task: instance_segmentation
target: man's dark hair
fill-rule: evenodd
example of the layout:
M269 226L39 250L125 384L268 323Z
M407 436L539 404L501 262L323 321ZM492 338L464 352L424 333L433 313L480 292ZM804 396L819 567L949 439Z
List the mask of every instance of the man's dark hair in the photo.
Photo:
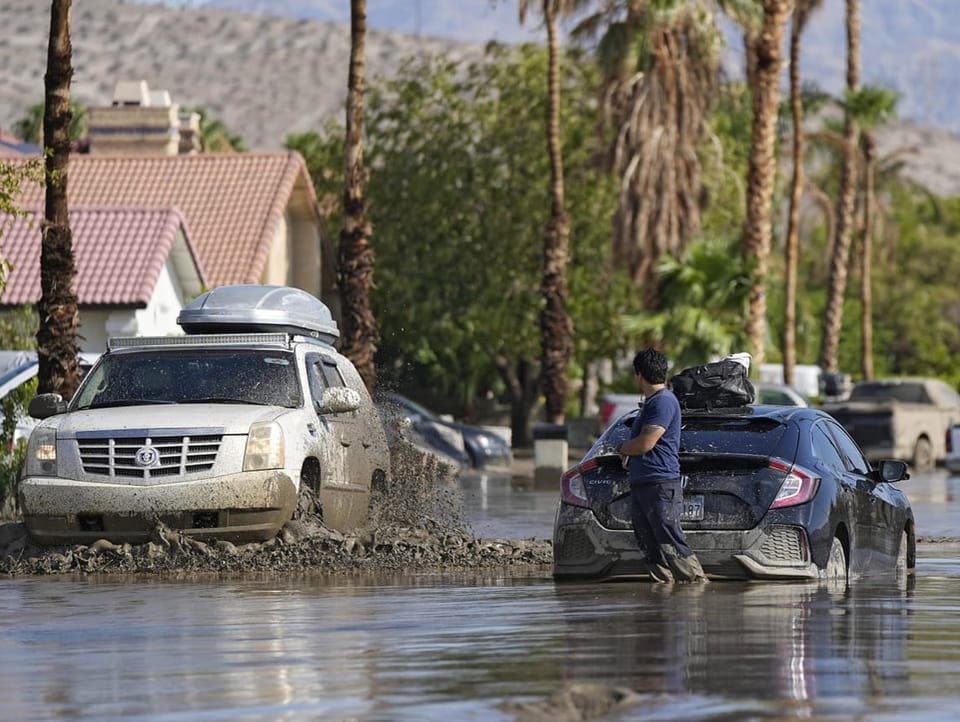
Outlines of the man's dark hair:
M666 356L658 350L651 348L647 348L638 352L634 358L633 362L634 370L638 374L650 384L662 384L666 382L666 377L668 366L668 362Z

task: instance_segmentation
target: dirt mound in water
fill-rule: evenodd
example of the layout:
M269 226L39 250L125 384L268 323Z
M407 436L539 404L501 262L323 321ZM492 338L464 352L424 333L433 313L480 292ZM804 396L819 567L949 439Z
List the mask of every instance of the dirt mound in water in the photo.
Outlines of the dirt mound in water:
M457 476L458 470L413 444L398 439L391 444L393 474L389 483L372 495L369 524L363 529L343 534L325 527L318 515L306 509L286 525L274 539L264 543L236 545L226 541L200 541L158 524L150 541L143 544L116 544L104 539L85 546L44 547L33 544L22 523L0 524L0 572L13 575L89 573L160 574L209 572L234 573L273 571L316 571L329 573L356 571L404 571L549 565L553 554L547 540L476 539L466 528Z

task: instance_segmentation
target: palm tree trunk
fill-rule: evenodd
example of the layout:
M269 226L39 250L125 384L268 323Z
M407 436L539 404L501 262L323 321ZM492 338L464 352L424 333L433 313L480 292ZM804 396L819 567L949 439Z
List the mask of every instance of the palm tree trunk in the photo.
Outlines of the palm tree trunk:
M67 186L70 143L70 83L72 78L70 26L71 22L71 0L53 0L52 5L45 85L45 106L43 128L45 146L49 151L45 159L46 175L45 210L42 226L40 267L41 297L37 307L39 319L37 335L38 357L38 389L39 393L56 392L69 399L79 386L79 369L77 361L77 330L79 323L77 299L73 289L75 269L68 213Z
M861 275L861 286L860 290L861 306L862 371L864 380L871 380L874 375L874 370L872 350L873 340L872 309L872 249L874 193L874 179L876 152L874 133L867 131L864 135L864 154L865 166L862 251L860 271Z
M366 0L351 0L351 46L348 85L346 121L344 212L344 226L340 235L339 277L343 319L342 351L355 365L368 389L372 392L376 384L375 355L379 339L376 321L371 310L370 293L373 283L374 253L369 241L371 227L366 217L367 205L365 192L366 176L363 160L363 116L366 26Z
M846 287L856 184L855 166L857 149L858 125L848 109L845 114L844 152L834 231L834 239L827 292L827 299L822 327L820 365L823 372L838 372L839 339L842 323L843 305ZM860 42L860 27L859 0L846 0L846 19L848 46L847 69L847 89L850 94L858 89L860 70L859 48Z
M798 19L799 13L795 11L791 31L790 58L790 99L793 127L793 141L792 152L793 164L787 234L785 246L785 271L786 281L783 338L782 342L784 382L793 386L796 361L796 310L800 207L802 197L804 177L804 161L803 108L800 90L799 67L799 55L802 26Z
M565 210L562 153L560 141L560 109L559 48L554 0L543 0L543 12L548 34L549 67L548 72L548 108L547 141L551 170L551 216L545 232L543 255L543 275L541 285L541 293L544 303L540 318L542 386L547 420L552 423L563 424L568 386L567 370L572 348L572 324L566 308L567 292L565 277L569 240L569 218Z
M755 68L755 84L752 90L753 121L748 171L748 187L747 210L744 233L744 253L752 272L752 286L749 293L748 334L753 361L757 368L763 363L766 320L765 286L771 238L771 204L775 172L775 136L779 97L779 82L783 29L792 5L792 0L763 0L763 26L753 45Z

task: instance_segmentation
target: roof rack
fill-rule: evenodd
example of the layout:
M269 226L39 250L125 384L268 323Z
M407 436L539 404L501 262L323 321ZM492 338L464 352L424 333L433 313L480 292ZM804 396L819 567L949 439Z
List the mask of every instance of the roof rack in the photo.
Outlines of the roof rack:
M201 334L181 336L127 337L113 337L108 339L107 346L110 351L121 349L155 347L207 347L212 346L229 347L276 346L290 349L292 338L290 334L284 333L234 333L232 334Z

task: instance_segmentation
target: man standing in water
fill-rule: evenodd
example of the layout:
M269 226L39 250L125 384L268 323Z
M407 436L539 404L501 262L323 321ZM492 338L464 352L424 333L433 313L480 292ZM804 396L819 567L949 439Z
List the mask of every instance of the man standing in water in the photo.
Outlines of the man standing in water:
M631 494L631 520L638 543L645 550L648 572L653 580L659 582L687 581L694 582L708 581L696 556L688 545L680 523L682 504L682 490L679 457L681 426L680 405L672 391L666 388L667 358L656 349L648 348L637 353L633 362L639 389L645 398L640 414L634 419L631 438L620 446L619 453L626 458Z

